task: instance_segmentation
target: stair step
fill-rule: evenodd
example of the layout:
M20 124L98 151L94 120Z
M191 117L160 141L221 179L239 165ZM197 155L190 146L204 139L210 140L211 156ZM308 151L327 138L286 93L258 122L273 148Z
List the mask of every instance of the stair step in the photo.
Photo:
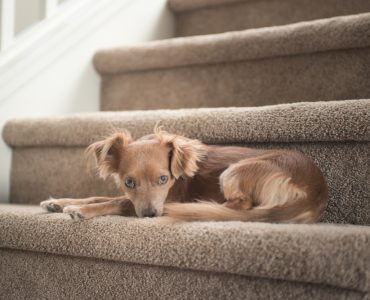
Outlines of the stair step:
M95 67L102 77L101 98L101 109L106 110L119 110L233 106L253 106L304 101L319 101L370 98L370 87L368 79L370 75L370 13L357 15L334 18L268 28L264 28L204 36L180 38L158 41L126 47L102 50L96 53L94 60Z
M357 0L353 1L343 0L327 0L323 1L319 0L262 0L252 1L244 0L168 0L168 6L175 13L176 36L185 36L209 34L263 27L281 25L324 18L370 12L370 1L366 0Z
M363 226L319 224L279 224L228 222L210 222L170 225L165 226L154 219L142 219L113 216L97 218L81 222L73 222L66 214L45 214L39 207L0 204L0 263L2 274L0 281L3 299L194 299L296 299L313 299L317 300L366 299L369 289L369 250L370 228ZM257 277L261 281L252 281Z
M369 175L370 139L370 100L355 100L289 104L252 108L222 108L116 112L87 113L58 117L35 119L15 119L7 123L3 132L4 140L12 147L13 153L11 176L11 203L38 203L50 196L59 197L86 197L96 195L118 195L112 179L104 182L92 172L87 170L83 153L86 146L93 141L98 140L121 128L128 128L135 138L151 133L155 124L160 120L166 130L193 138L197 138L208 144L236 144L264 148L288 148L301 150L314 159L326 176L330 189L330 202L324 220L330 222L361 224L370 225L370 194L368 182Z

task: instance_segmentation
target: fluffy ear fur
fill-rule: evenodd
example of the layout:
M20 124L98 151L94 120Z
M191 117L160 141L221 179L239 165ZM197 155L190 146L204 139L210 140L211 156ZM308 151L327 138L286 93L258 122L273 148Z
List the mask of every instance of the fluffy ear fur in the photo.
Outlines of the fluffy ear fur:
M193 177L198 170L197 162L201 161L205 154L205 149L204 144L197 140L186 138L182 136L174 135L161 130L161 129L157 127L153 130L155 134L161 143L166 144L170 149L170 169L173 176L177 179L182 176L189 177Z
M124 131L116 133L104 140L96 142L92 144L86 149L86 153L89 157L93 157L98 168L100 177L104 179L113 174L118 172L120 161L124 146L125 146L132 142L132 138L130 133L125 130Z

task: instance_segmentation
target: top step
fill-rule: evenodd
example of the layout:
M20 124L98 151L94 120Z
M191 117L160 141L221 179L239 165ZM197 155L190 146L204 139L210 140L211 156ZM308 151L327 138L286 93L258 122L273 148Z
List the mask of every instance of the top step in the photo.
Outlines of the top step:
M173 108L247 106L256 106L307 101L321 101L370 98L370 87L369 83L370 71L370 13L338 17L273 27L255 29L202 36L184 37L100 50L94 55L94 66L102 77L101 86L101 110L127 110Z
M370 11L370 1L368 0L302 0L168 0L168 7L173 11L176 17L176 36L182 36L201 35L263 27L281 25L324 18L361 13Z

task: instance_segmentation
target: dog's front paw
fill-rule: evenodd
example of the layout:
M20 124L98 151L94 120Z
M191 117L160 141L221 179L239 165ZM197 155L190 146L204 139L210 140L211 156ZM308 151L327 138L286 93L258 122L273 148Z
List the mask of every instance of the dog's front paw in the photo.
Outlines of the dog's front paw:
M58 200L56 199L50 198L49 200L43 201L40 204L41 207L45 210L49 212L61 212L63 211L62 207L58 204Z
M84 220L85 218L85 217L81 210L79 206L75 205L68 205L70 206L66 206L63 210L63 213L69 214L72 219L77 221L80 220Z

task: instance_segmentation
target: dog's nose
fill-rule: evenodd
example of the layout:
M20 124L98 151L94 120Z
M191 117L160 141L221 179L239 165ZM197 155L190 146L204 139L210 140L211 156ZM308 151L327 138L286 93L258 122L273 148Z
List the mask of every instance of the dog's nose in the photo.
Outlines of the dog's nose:
M147 208L143 210L142 213L143 217L151 217L149 218L155 217L157 213L156 209L152 208Z

